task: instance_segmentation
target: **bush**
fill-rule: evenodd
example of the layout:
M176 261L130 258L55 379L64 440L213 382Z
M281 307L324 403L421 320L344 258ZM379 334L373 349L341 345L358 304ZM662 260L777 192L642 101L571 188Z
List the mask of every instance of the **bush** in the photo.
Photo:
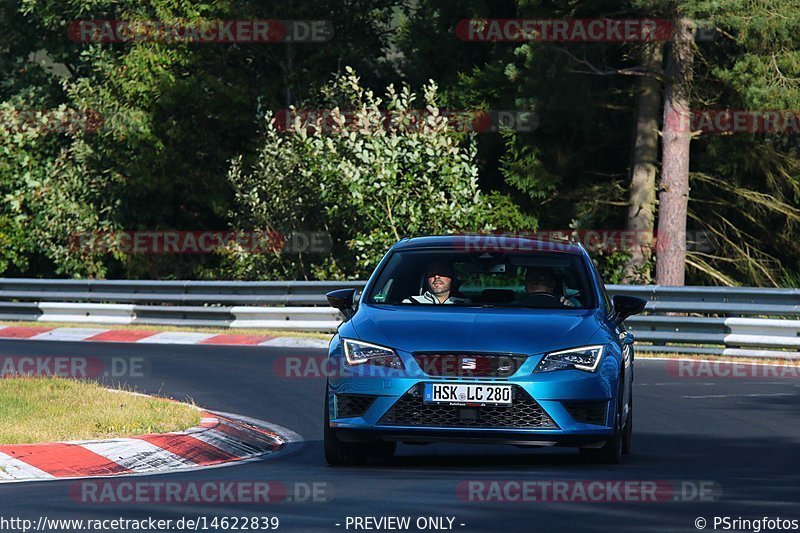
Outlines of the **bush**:
M329 279L363 278L371 271L389 246L404 237L461 232L487 231L499 226L507 229L531 223L507 198L495 193L489 197L479 191L475 137L462 131L437 108L437 87L432 81L423 88L424 111L413 109L418 97L405 85L399 93L389 85L383 99L362 87L356 74L350 69L322 91L323 106L331 108L330 121L307 121L301 112L282 132L272 114L267 115L264 142L253 164L246 167L241 156L234 160L228 176L234 187L237 212L232 214L239 228L287 235L302 231L321 231L330 235L331 251L325 254L287 253L253 254L241 248L230 251L228 266L233 276L238 278Z

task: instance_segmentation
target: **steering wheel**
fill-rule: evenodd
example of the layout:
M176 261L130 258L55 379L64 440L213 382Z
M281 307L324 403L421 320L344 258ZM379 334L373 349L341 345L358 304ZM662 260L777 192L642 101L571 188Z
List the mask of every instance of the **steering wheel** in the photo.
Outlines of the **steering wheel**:
M534 292L526 295L516 303L516 305L525 307L548 308L556 308L565 307L563 303L558 296L545 292Z

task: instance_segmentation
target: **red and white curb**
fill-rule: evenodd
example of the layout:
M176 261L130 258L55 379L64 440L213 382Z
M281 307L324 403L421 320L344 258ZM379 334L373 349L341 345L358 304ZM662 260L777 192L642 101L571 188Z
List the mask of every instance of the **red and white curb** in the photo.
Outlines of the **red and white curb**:
M288 444L302 441L301 437L290 430L252 419L228 414L204 412L199 426L179 432L103 440L0 446L0 482L36 481L145 474L156 474L230 465L262 457L282 451Z
M0 339L48 340L56 341L119 342L124 343L165 344L237 345L312 348L327 348L328 341L321 339L297 337L276 337L260 335L220 334L193 332L166 332L139 330L64 327L59 328L32 326L0 326Z

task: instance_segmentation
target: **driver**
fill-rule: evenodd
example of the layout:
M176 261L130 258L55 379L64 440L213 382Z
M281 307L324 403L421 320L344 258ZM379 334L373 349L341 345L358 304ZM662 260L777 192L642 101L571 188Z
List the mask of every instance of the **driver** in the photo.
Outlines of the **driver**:
M526 295L542 293L551 295L560 301L561 304L567 307L574 307L575 304L568 299L563 295L556 294L557 280L555 275L551 269L543 267L530 267L526 270L525 281L525 285Z
M454 274L452 265L445 261L438 260L428 263L425 274L427 289L423 294L412 296L401 303L444 304L460 304L469 303L469 299L450 296L454 291L453 283L454 279Z

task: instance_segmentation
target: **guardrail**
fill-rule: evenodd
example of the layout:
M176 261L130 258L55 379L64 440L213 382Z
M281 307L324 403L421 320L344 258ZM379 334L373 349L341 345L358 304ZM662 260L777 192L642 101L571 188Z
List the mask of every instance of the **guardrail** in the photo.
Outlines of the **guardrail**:
M638 344L641 351L709 354L714 355L755 356L800 359L800 320L794 319L800 316L800 290L740 287L685 287L608 285L609 293L638 296L647 299L646 314L632 317L625 321L629 329L634 332L638 341L651 343L647 345Z
M288 305L305 306L326 305L325 293L331 290L350 287L360 289L365 285L363 281L339 282L275 281L257 282L217 281L138 281L116 280L65 280L18 278L0 278L0 300L67 302L102 302L147 304L204 305L214 304L227 305Z
M257 328L333 332L342 318L337 310L327 307L324 293L337 288L363 289L364 281L336 282L276 281L260 282L196 281L59 280L0 278L0 320L33 320L47 322L68 322ZM625 323L635 334L641 351L800 358L800 289L638 286L610 285L608 293L639 296L649 300L644 314L629 318Z

